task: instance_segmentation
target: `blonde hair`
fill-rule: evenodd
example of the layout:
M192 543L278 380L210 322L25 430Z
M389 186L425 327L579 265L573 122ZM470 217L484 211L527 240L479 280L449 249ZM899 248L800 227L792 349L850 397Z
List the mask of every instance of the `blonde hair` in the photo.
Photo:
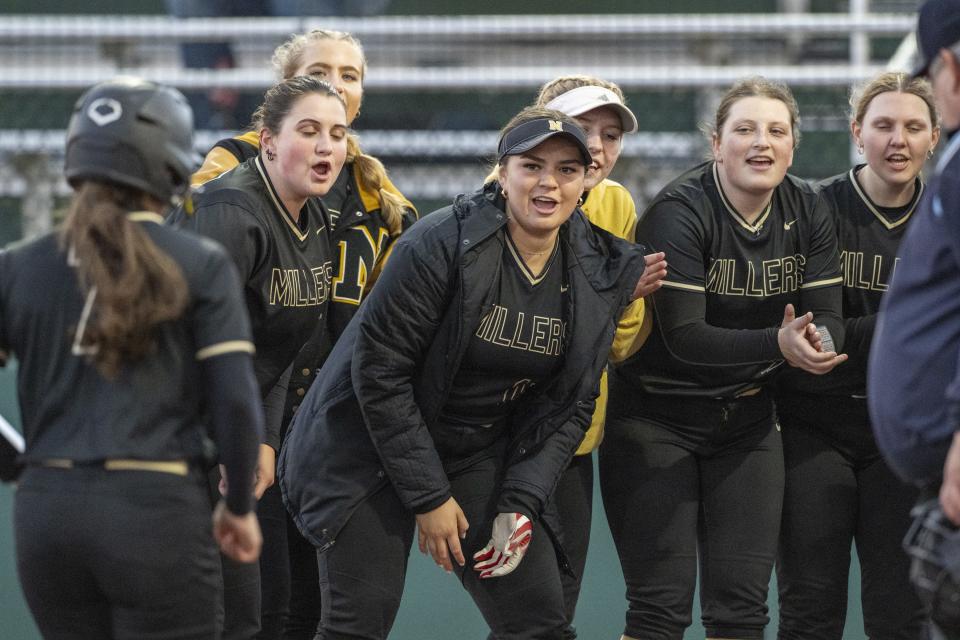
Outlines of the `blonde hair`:
M799 109L795 98L788 86L782 83L769 80L760 76L755 76L737 81L722 97L715 114L714 123L706 128L706 133L711 137L720 138L723 126L729 117L730 111L734 103L743 98L752 97L758 97L779 100L786 106L790 116L794 148L798 147L800 140L800 120Z
M159 326L182 316L188 302L187 284L179 265L168 255L157 247L140 225L129 220L126 213L143 209L146 194L133 188L90 180L78 184L59 238L61 248L75 256L75 267L81 290L86 296L95 289L96 313L91 314L84 330L84 343L97 346L91 357L98 370L106 377L115 378L124 364L142 359L156 347L156 333Z
M620 99L622 103L626 104L625 96L620 87L615 83L592 76L579 74L573 74L558 77L542 85L536 100L535 105L544 106L555 98L567 92L580 87L589 86L598 86L614 92Z
M279 80L290 79L302 64L304 52L307 46L314 42L328 40L347 42L356 48L361 58L361 84L366 75L366 60L363 48L359 40L350 33L336 30L315 29L306 33L293 36L274 50L271 63Z
M935 103L930 83L925 78L912 78L906 73L886 72L880 74L852 91L849 102L851 108L850 115L851 119L861 125L872 100L882 93L891 92L898 92L914 95L923 100L928 109L932 126L938 128L940 119Z
M380 205L380 213L391 235L399 235L402 230L402 221L403 211L409 205L402 197L386 189L389 180L383 164L374 157L364 154L356 135L351 132L347 138L347 162L355 165L357 178L370 190L377 194ZM315 29L304 34L295 35L275 49L272 59L272 64L277 75L283 79L289 79L302 64L304 52L307 46L316 41L329 40L347 42L355 47L361 57L361 84L366 76L367 66L365 55L360 41L350 33L336 30Z

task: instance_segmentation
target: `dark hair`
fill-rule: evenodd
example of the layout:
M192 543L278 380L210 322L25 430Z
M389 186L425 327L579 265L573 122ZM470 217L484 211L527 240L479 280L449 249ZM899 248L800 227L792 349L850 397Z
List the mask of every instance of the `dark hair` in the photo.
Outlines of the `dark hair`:
M265 128L274 133L279 132L285 119L299 100L309 94L316 93L334 98L346 109L345 102L331 84L311 76L300 76L281 81L266 91L263 102L254 113L253 120L256 129Z
M140 189L94 180L85 180L75 185L76 192L71 202L68 215L60 234L60 247L70 255L84 294L95 298L95 312L90 315L83 332L83 344L96 347L89 355L99 371L108 378L116 377L124 363L137 361L154 349L158 326L181 317L188 301L187 283L177 263L156 246L140 225L129 220L127 213L144 209L148 196Z
M732 106L740 99L750 97L762 97L781 101L786 107L789 113L791 122L791 131L795 149L800 143L800 119L799 110L796 100L788 86L782 83L772 81L760 76L755 76L737 81L723 96L717 108L713 125L708 128L707 132L712 136L720 137L724 125L728 118Z

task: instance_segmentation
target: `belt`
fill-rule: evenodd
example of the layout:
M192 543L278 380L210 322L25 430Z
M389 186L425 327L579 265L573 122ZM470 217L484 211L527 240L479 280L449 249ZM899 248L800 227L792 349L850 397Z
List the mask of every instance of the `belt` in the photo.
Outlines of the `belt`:
M100 467L109 471L148 471L166 473L181 476L187 476L189 472L189 466L186 460L171 460L167 461L128 459L109 459L91 462L77 462L71 459L57 458L40 460L39 466L62 469L69 469L85 467Z

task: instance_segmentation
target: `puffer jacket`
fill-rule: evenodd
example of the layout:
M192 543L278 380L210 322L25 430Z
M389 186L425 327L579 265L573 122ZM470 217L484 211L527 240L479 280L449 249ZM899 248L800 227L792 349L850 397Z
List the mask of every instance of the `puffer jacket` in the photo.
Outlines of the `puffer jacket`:
M402 236L381 279L337 343L295 417L280 456L278 474L284 501L303 535L321 550L330 547L357 505L389 481L407 509L420 514L437 507L451 496L445 468L435 445L446 437L437 420L472 334L495 301L506 230L505 204L493 186L468 196L460 196L453 205L421 220ZM589 424L600 379L619 318L645 265L641 249L591 225L579 208L561 228L560 238L569 286L564 364L557 373L531 393L511 415L504 473L496 505L499 512L521 511L538 518Z

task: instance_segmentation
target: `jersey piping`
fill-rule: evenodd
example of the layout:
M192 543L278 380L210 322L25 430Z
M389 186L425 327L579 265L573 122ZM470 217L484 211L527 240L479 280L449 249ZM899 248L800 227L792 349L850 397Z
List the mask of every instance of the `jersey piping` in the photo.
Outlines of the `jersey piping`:
M201 349L196 352L195 357L198 361L214 357L228 353L237 353L235 352L254 354L255 352L254 344L250 341L236 340L213 344Z
M284 221L300 242L305 241L309 235L309 229L302 230L283 204L262 164L260 157L258 155L254 161L256 168L264 183L267 187L267 191L274 206ZM323 228L317 230L318 234Z
M911 217L919 202L924 188L922 181L915 179L916 188L911 205L906 213L894 222L889 221L878 209L863 189L856 177L855 168L852 168L849 173L849 179L855 191L869 211L883 224L886 229L891 230L896 228L907 222Z
M754 233L759 233L763 226L772 209L773 199L769 201L761 214L753 224L749 223L736 209L728 200L725 194L719 175L716 162L713 164L713 170L714 178L720 198L726 210L740 226Z

